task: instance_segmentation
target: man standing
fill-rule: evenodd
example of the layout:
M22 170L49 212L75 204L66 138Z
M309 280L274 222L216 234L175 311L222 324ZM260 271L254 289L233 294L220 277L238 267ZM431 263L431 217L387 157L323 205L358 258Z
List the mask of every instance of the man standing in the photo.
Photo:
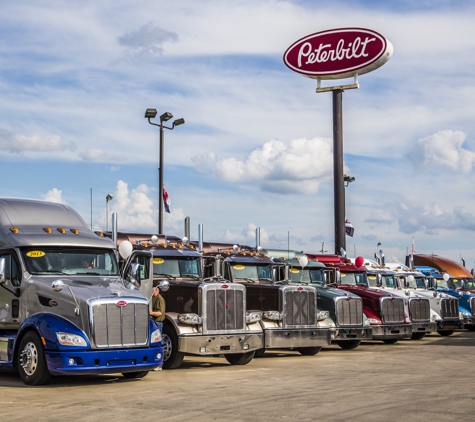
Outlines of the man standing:
M163 322L165 319L165 302L164 298L160 294L158 285L153 288L152 309L149 313L155 321L162 334L163 331Z

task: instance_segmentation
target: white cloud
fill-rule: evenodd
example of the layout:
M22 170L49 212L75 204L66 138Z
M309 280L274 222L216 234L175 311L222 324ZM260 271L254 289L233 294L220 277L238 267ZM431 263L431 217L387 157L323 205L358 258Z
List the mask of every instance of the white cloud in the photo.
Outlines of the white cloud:
M56 189L58 188L54 188L50 190L45 194L41 194L41 199L45 201L63 204L66 204L66 202L62 197L62 190Z
M64 142L59 135L44 135L34 134L29 136L16 134L4 129L0 129L0 151L3 151L11 153L36 152L55 152L68 150L72 151L76 150L76 146L74 142Z
M174 32L165 30L153 24L153 22L149 22L136 31L132 31L117 38L120 45L126 47L125 55L139 61L149 60L152 57L163 54L163 44L166 42L174 42L178 41L178 35Z
M406 156L412 163L416 169L422 168L427 168L433 171L439 171L441 167L448 169L456 173L466 174L470 173L475 162L475 153L463 148L466 137L465 133L461 131L444 130L418 140L416 144L409 150Z
M239 160L233 157L217 160L213 152L193 157L196 169L200 171L211 171L223 180L232 182L259 183L262 190L279 193L300 193L309 194L318 192L320 182L332 176L333 158L329 139L323 138L317 138L309 139L302 138L293 140L287 145L280 141L274 140L265 143L262 147L251 152L245 160Z
M89 161L96 162L94 161L118 162L116 161L122 162L127 160L126 156L122 154L109 154L105 153L102 149L90 149L85 152L78 155L85 161ZM115 167L111 167L111 171L114 171Z

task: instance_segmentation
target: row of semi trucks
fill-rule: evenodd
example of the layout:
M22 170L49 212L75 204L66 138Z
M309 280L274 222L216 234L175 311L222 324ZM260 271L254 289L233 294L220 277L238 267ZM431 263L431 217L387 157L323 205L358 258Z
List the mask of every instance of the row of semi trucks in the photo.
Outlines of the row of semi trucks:
M140 378L159 366L168 369L178 368L186 356L221 356L234 365L243 365L271 349L291 349L305 355L315 355L324 347L336 342L342 349L354 349L364 340L377 340L392 344L403 338L419 339L431 332L448 335L461 328L474 329L473 311L475 306L472 274L451 274L433 260L418 271L416 267L395 268L380 261L350 260L343 256L306 254L300 251L262 249L256 240L256 247L204 241L201 225L197 242L174 236L118 232L114 222L112 233L93 232L73 209L64 205L24 199L2 198L0 202L0 366L15 369L27 385L42 385L55 375L122 373L126 377ZM161 332L149 315L150 300L154 286L159 286L166 303L166 319Z

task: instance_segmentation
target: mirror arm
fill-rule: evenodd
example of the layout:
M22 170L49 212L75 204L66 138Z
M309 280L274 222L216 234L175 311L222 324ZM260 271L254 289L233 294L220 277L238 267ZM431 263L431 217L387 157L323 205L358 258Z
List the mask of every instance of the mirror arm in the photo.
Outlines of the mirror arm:
M20 297L20 288L15 288L12 290L7 287L4 283L0 283L0 286L4 288L6 290L12 294L16 297Z

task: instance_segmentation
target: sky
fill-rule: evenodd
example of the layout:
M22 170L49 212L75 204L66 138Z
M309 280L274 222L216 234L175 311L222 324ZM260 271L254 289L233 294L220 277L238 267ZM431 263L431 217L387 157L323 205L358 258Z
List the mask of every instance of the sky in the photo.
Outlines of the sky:
M204 240L255 245L255 229L260 227L262 247L334 253L332 93L316 93L317 82L288 69L282 59L287 47L307 35L334 28L357 27L378 31L394 45L393 57L382 67L359 77L359 88L343 92L343 134L345 173L357 179L346 188L346 216L355 228L354 236L346 239L348 256L373 257L380 243L388 261L403 261L414 239L416 253L438 254L475 267L475 200L474 191L475 139L475 3L463 0L380 1L376 0L225 0L126 1L116 0L69 2L56 0L15 2L0 0L0 140L1 196L40 199L67 204L77 210L94 231L107 229L106 195L114 195L108 206L108 216L116 212L120 231L158 233L158 189L159 129L143 118L147 107L185 119L185 124L164 132L164 183L171 200L171 213L164 214L164 233L183 237L185 216L191 219L191 239L198 238L198 224L203 224Z

